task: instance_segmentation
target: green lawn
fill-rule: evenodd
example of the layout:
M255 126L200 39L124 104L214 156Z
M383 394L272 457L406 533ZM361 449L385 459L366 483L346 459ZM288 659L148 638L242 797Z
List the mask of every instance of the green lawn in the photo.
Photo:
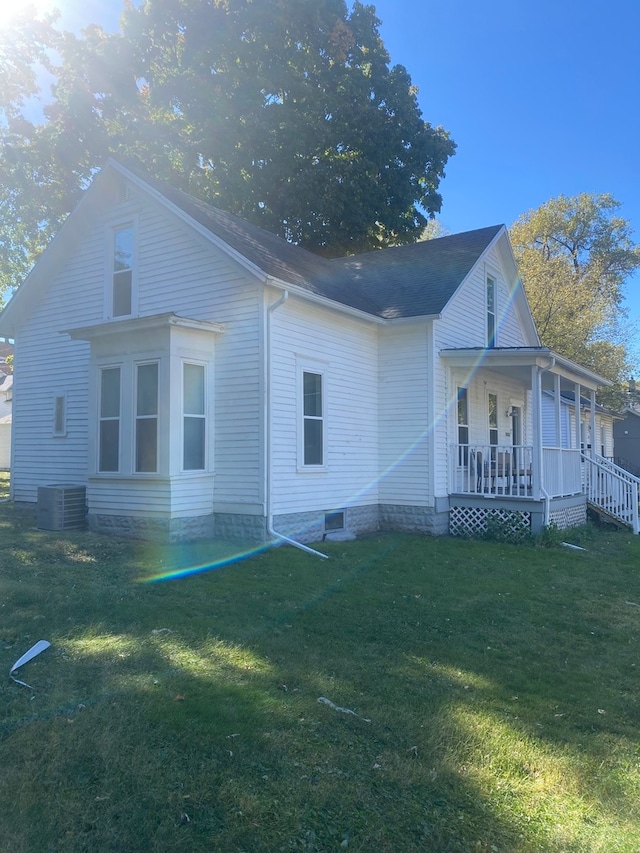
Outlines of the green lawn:
M205 544L166 548L79 533L60 536L35 530L31 518L0 504L0 663L7 675L0 688L0 778L1 850L16 853L80 851L224 851L414 851L476 853L640 851L638 646L640 637L640 540L624 533L588 529L566 536L587 551L393 535L325 546L328 561L286 547L167 582L143 582L150 576L224 559L226 549ZM53 645L15 674L34 689L15 684L7 676L14 661L41 637Z

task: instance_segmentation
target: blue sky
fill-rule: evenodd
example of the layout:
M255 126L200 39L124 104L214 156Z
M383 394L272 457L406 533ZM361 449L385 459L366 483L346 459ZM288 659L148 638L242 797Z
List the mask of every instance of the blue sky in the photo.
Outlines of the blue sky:
M510 225L519 215L559 195L573 196L581 192L610 193L622 204L620 212L633 226L637 243L640 238L640 0L538 0L526 3L515 0L379 0L373 3L382 22L380 31L393 63L405 65L419 90L419 99L425 120L448 129L459 147L440 186L444 201L440 219L446 229L453 232L500 223ZM56 0L63 11L61 25L74 29L92 21L113 29L122 5L118 0ZM640 328L640 277L639 273L626 284L627 304L633 325Z

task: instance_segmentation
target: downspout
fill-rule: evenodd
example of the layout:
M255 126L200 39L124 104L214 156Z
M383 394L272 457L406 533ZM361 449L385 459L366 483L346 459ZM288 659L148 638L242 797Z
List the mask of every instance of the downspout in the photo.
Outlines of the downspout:
M267 306L265 352L266 413L265 418L265 457L266 461L265 480L265 497L267 524L267 533L276 539L327 560L328 556L274 530L273 526L272 495L272 394L271 370L272 366L271 339L271 322L273 313L287 301L289 294L286 289L279 299Z

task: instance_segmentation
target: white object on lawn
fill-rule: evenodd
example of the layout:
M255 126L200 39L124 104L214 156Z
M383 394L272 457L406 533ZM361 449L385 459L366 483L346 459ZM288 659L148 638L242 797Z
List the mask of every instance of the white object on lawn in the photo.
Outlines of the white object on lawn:
M39 640L13 664L9 673L10 677L13 681L30 689L34 689L25 682L14 677L13 672L31 660L51 645L49 641L43 640Z

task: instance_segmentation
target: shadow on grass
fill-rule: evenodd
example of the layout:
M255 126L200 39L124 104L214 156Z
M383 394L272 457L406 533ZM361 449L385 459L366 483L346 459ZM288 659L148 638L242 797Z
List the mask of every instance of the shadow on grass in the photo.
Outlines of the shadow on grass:
M161 549L81 534L60 538L16 527L5 544L8 561L2 573L2 597L10 612L0 631L7 669L26 643L45 635L54 645L28 667L35 693L10 684L2 692L1 761L9 770L0 784L0 807L7 817L6 850L332 850L524 851L637 849L632 731L616 688L621 638L610 621L617 597L595 579L585 595L584 564L547 552L396 536L330 547L329 563L289 550L274 551L227 568L169 583L145 585L134 580L155 570L212 562L211 546ZM321 695L356 713L344 713L317 701Z

